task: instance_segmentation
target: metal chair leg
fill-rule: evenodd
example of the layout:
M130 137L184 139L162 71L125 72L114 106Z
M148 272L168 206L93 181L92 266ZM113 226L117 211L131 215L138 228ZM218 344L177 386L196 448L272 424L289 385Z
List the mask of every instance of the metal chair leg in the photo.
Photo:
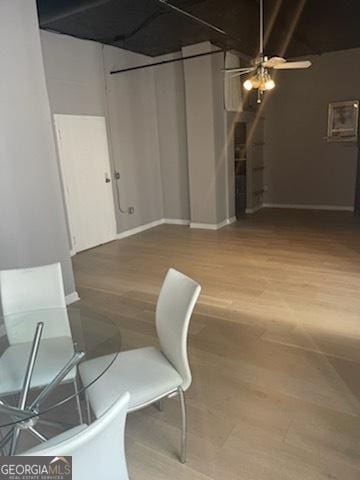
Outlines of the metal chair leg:
M46 437L33 427L29 427L26 431L32 435L33 437L42 442L45 442L49 439Z
M1 445L0 450L2 454L2 456L3 456L7 455L5 453L5 445L4 447L2 440L3 442L4 437L1 427L0 429L0 437Z
M163 412L164 408L163 403L163 399L158 400L155 404L155 406L159 412Z
M20 395L19 403L18 408L21 410L25 410L29 392L30 390L31 381L40 344L42 333L44 326L44 322L39 322L37 325L33 341L26 370ZM21 430L17 425L14 428L10 446L10 456L15 455L18 443Z
M79 391L77 382L77 378L75 377L73 381L76 401L79 417L80 424L83 424L83 419L81 405L79 395Z
M182 422L181 443L181 448L180 459L181 463L185 463L186 461L186 453L187 431L187 420L186 409L185 396L184 392L181 387L178 387L178 391L180 399L181 412L182 418Z
M88 423L90 426L92 419L91 414L91 410L90 405L88 393L89 392L85 391L85 395L86 405L87 413Z

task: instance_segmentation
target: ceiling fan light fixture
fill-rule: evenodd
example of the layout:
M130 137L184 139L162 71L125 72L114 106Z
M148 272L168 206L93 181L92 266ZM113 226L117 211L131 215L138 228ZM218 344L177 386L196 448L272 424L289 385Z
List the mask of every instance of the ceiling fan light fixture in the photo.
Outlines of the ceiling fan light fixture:
M266 69L260 68L255 75L249 78L245 81L243 85L246 91L250 91L253 89L257 89L263 92L271 90L275 87L275 83L269 74Z
M269 77L269 79L265 81L265 85L264 86L266 91L274 89L276 85L275 84L274 80L273 79Z
M243 84L244 89L248 91L257 90L257 102L260 104L264 96L265 92L272 90L277 86L269 73L272 69L277 70L292 70L309 68L312 64L309 60L287 62L285 58L278 56L269 57L264 54L264 0L256 0L260 8L260 13L259 18L260 22L259 31L259 52L256 58L251 61L249 67L241 68L225 68L225 72L235 73L234 76L249 75L250 71L255 73L246 79ZM162 2L166 0L158 0Z
M245 90L250 91L253 89L253 82L252 80L254 79L250 78L252 79L247 79L243 84L243 85L245 89Z

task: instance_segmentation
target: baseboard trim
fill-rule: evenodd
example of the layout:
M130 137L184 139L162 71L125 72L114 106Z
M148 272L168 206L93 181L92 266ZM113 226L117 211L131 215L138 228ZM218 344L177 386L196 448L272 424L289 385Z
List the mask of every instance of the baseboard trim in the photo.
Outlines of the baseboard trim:
M77 292L75 291L71 293L67 295L66 294L65 300L67 305L69 305L75 302L80 300L80 298Z
M115 239L122 239L142 232L155 227L163 224L164 220L163 219L159 219L159 220L154 221L134 228L117 234Z
M216 227L215 229L217 230L222 228L227 225L228 225L228 219L226 219L221 222L217 224L216 223Z
M311 210L315 210L338 211L348 211L353 212L355 207L351 206L326 205L301 204L290 204L268 203L264 203L262 206L265 208L269 208L290 209Z
M218 224L194 223L189 220L183 219L174 219L164 218L145 224L123 232L117 234L115 238L119 240L134 235L163 224L176 225L190 226L190 228L195 228L213 230L217 230L225 226L233 223L237 221L236 217L231 217Z
M217 230L218 228L216 224L198 223L194 222L190 222L190 228L199 229L213 230Z
M122 239L142 232L155 227L163 224L184 225L188 225L190 224L190 220L180 219L175 219L163 218L158 220L142 225L126 231L119 233L116 235L116 239Z
M178 219L172 219L164 218L163 221L163 223L167 224L182 225L188 225L190 224L190 220Z
M235 222L237 220L235 216L230 218L226 219L221 222L217 224L200 223L192 222L190 224L190 228L199 229L214 230L218 230L230 224Z
M246 208L245 213L246 214L251 214L255 213L263 208L264 206L265 205L261 204L257 206L252 208Z

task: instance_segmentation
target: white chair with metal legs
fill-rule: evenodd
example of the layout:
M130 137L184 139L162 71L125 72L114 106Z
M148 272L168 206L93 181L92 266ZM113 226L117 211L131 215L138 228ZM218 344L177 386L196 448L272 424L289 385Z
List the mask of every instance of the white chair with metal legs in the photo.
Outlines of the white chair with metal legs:
M2 309L7 337L10 345L4 352L0 359L0 397L20 392L22 388L27 364L38 322L43 322L43 330L37 358L31 381L31 388L39 388L48 385L74 355L74 347L68 318L60 263L37 267L0 271L0 289ZM73 382L80 421L82 424L82 416L76 379L77 371L74 367L63 379L62 383Z
M129 412L135 411L157 402L166 397L179 395L182 415L181 460L184 464L186 457L186 409L184 392L189 388L192 379L187 354L187 342L189 322L201 289L200 285L190 278L171 268L167 274L161 289L156 308L156 327L161 349L149 347L126 351L119 353L114 363L104 375L93 385L87 391L88 399L97 419L124 391L129 391L130 395ZM80 375L84 384L88 384L104 367L109 361L108 355L83 362L79 367Z
M61 457L72 456L73 480L128 480L128 476L124 446L124 434L129 398L129 393L124 393L102 416L89 426L83 424L65 432L26 452L21 454L27 456L46 456Z

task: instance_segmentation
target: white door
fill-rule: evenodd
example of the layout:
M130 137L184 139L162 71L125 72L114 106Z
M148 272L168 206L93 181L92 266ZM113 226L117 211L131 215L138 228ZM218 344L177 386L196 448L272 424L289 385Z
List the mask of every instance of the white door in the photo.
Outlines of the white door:
M105 118L98 116L58 115L54 115L56 134L65 194L65 198L71 235L73 251L78 252L115 239L116 232L116 226L111 178Z

